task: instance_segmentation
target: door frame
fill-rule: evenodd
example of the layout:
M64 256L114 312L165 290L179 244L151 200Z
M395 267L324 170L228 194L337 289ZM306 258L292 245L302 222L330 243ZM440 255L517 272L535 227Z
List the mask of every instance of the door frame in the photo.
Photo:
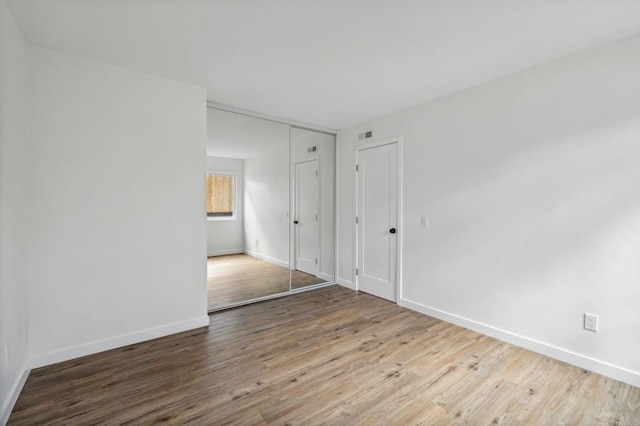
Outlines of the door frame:
M403 140L402 136L397 137L391 138L356 146L354 150L353 176L354 188L353 212L352 223L354 224L353 243L353 255L354 263L352 275L356 291L359 290L358 276L356 274L356 270L359 266L358 252L359 226L355 223L358 210L358 177L356 167L359 163L359 152L365 150L382 146L396 144L397 152L397 213L397 224L396 273L396 305L403 299L402 270L402 245L404 228L403 223Z
M297 200L296 197L297 181L295 173L297 165L303 163L314 161L317 161L317 174L316 185L318 197L318 215L317 226L318 235L317 244L318 272L319 274L321 261L320 257L321 251L321 212L322 201L320 181L321 177L320 162L320 156L310 156L293 162L293 175L292 182L293 186L292 191L292 209L293 213L291 221L293 228L292 249L290 265L290 271L296 270L297 264L296 260L297 240L297 227L293 223L296 219L297 214L296 207Z

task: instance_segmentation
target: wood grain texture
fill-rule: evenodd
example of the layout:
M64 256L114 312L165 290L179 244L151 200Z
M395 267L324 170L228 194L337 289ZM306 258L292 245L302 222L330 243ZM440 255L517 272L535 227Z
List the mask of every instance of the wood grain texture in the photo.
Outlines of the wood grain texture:
M640 389L551 359L474 332L428 317L375 297L334 286L212 314L210 327L183 333L33 370L10 418L9 425L74 424L229 424L487 424L592 425L632 424L640 418Z
M209 257L207 264L208 286L208 310L217 309L245 301L289 291L289 269L284 267L267 262L245 254L236 254L223 256ZM292 288L295 289L325 282L324 280L300 271L292 271Z
M234 213L234 177L230 175L207 174L207 213Z

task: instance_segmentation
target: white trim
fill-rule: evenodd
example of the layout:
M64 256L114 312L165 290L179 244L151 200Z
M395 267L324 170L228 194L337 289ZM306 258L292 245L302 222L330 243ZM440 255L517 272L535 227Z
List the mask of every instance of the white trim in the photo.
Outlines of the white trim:
M334 285L337 283L333 282L328 282L304 287L297 289L290 289L289 291L256 298L243 301L228 305L223 306L218 308L210 309L208 312L209 314L218 312L233 308L273 299L291 296L292 295L306 291Z
M314 131L331 135L337 135L337 130L314 125L281 118L275 116L264 114L222 104L211 101L207 101L207 108L211 108L252 117L280 123L302 129Z
M334 150L335 155L334 158L335 162L334 167L334 242L334 275L336 283L339 281L338 274L340 262L340 256L339 258L340 248L339 240L340 230L340 192L339 188L340 176L340 158L339 139L339 135L336 135L334 139Z
M504 330L463 317L405 299L401 299L398 305L483 334L532 351L594 372L640 388L640 372L636 372L595 359L561 348Z
M296 289L291 289L289 295L292 295L303 292L317 289L330 286L336 285L337 284L333 281L329 281L331 282L325 282L298 288Z
M336 282L337 284L345 287L355 291L357 290L356 285L351 281L346 280L341 278L337 278Z
M237 220L237 218L234 212L234 215L232 216L216 216L218 217L213 216L211 217L207 216L207 220L208 222L227 221L232 221Z
M250 256L255 257L262 260L287 268L289 268L289 263L278 259L249 250L244 250L244 253Z
M36 355L31 357L31 368L37 368L109 350L153 339L202 327L209 326L209 320L208 316L204 315L203 316L144 330L99 340L83 344Z
M290 125L288 130L289 138L288 161L288 209L287 214L288 226L287 230L288 234L288 255L289 265L286 267L289 268L289 292L290 294L292 278L291 269L295 269L295 245L294 238L295 240L294 207L294 176L295 170L293 160L293 139L292 128Z
M20 373L14 382L5 401L3 401L2 406L0 410L0 425L5 425L7 424L12 411L31 371L27 366L27 363L25 362L22 369Z
M353 239L352 244L352 260L351 281L353 284L353 289L358 291L358 281L356 271L359 266L358 263L358 233L357 235L358 228L358 224L356 224L356 218L358 214L358 173L356 169L359 167L358 160L358 147L357 145L353 151L353 163L351 166L351 170L353 182L353 198L352 202L353 206L353 214L351 220L351 225L353 230L352 235Z
M238 248L236 249L222 250L210 252L208 252L207 256L209 257L213 257L226 255L235 254L241 254L245 253L243 248Z
M403 136L396 137L368 143L356 146L354 150L354 162L352 169L354 184L354 211L353 224L354 228L353 237L353 281L355 284L355 290L358 290L358 280L354 269L359 268L358 249L358 227L355 223L355 218L358 213L358 176L356 170L356 165L359 165L359 152L365 150L375 148L382 146L396 144L397 152L397 229L396 262L396 303L400 303L402 292L402 263L403 219Z
M290 291L285 291L287 292L278 293L260 297L258 298L250 299L227 305L222 306L217 308L209 309L208 314L213 313L250 304L283 297L291 295Z
M328 282L333 282L334 280L333 276L332 276L329 274L320 272L317 276L319 278L323 279Z
M360 151L374 148L382 146L389 145L396 143L401 143L402 139L402 136L395 137L386 139L378 141L370 142L365 144L357 145L355 147L355 151Z
M403 154L404 149L403 144L403 137L400 136L395 139L397 139L398 183L398 190L397 194L398 198L398 213L397 220L398 224L397 241L397 262L396 266L397 270L397 292L396 299L398 303L401 300L403 292L403 276L402 272L403 268L403 237L404 233L403 218L403 207L404 201L403 190L404 186L403 179L404 172L403 167L404 163Z

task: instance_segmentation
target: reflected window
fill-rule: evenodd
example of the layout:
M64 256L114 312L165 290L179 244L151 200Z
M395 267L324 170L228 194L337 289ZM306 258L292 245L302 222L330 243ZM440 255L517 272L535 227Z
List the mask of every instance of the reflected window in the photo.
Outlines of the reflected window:
M214 173L209 173L207 176L207 217L211 220L228 220L235 219L235 198L235 175Z

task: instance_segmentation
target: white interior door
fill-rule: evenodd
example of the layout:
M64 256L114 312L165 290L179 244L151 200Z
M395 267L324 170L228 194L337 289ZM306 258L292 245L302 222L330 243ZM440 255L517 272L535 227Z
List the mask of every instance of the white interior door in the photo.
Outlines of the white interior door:
M318 275L318 260L320 239L319 228L319 176L318 159L295 163L294 199L295 259L295 269L314 275Z
M396 280L397 258L398 186L397 143L358 150L357 158L357 289L393 301L397 300L397 284Z

